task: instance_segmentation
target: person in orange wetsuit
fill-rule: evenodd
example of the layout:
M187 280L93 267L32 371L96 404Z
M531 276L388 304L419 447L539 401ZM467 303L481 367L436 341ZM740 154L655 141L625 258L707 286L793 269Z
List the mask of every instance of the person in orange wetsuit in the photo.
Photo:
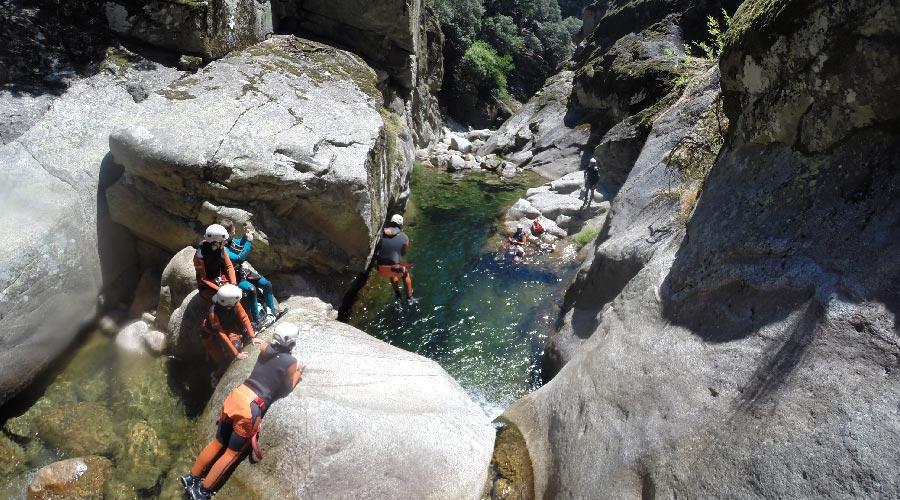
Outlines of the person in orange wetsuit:
M231 284L226 284L221 286L213 297L213 303L210 307L208 315L202 324L201 339L209 359L215 367L212 377L214 386L234 358L246 359L249 355L242 351L247 338L255 342L255 332L249 318L240 302L243 292L238 286Z
M406 301L410 304L417 302L413 295L413 286L408 264L401 263L401 258L406 255L410 244L409 238L402 230L404 220L401 215L396 214L391 217L390 222L383 230L382 237L377 246L376 252L377 268L380 275L389 279L397 299L401 298L400 282L403 281L406 291Z
M196 272L197 285L201 296L209 302L222 285L228 283L236 285L237 283L235 270L225 248L225 243L228 238L228 232L224 227L218 224L212 224L206 230L203 241L195 253L193 261Z
M252 447L254 452L258 452L255 443L263 417L274 401L289 394L300 381L305 367L291 354L299 334L298 326L284 322L276 328L272 345L262 341L259 357L249 377L225 398L220 416L216 435L200 453L188 474L179 478L190 500L208 500L223 484L244 454Z

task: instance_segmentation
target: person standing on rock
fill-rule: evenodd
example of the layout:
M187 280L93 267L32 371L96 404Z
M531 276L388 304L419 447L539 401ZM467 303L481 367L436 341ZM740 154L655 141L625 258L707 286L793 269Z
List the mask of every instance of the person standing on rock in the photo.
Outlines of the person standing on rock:
M417 302L413 295L413 287L408 265L401 262L402 257L406 255L410 244L409 238L402 230L404 219L400 214L396 214L391 217L389 224L383 230L382 237L376 248L377 269L380 275L390 280L397 300L401 298L401 289L400 282L403 281L406 291L406 298L408 305Z
M275 401L289 394L300 381L305 367L291 354L299 335L299 329L295 324L283 323L276 328L272 344L260 342L260 354L249 377L225 398L220 416L216 435L199 454L189 473L179 478L190 500L207 500L222 486L243 455L252 447L252 452L261 458L256 443L263 416Z
M228 232L224 227L218 224L212 224L205 231L203 241L196 251L193 261L196 272L197 285L201 296L210 303L213 297L222 285L227 284L236 285L237 281L234 267L224 247L225 242L228 237Z
M246 359L249 355L242 351L247 339L256 342L256 334L248 316L240 302L243 293L236 285L224 284L215 295L207 317L202 324L201 339L209 360L215 368L211 376L213 388L217 384L218 380L234 359Z
M595 158L591 158L588 165L584 171L584 182L585 200L581 208L590 208L592 202L594 197L594 193L600 178L599 169Z
M243 291L246 299L244 303L249 310L255 329L262 329L272 324L280 313L275 299L271 282L259 273L247 260L253 246L254 234L249 224L245 225L244 235L240 237L236 235L234 222L226 218L220 222L229 235L225 245L225 250L235 268L238 284ZM258 299L257 288L262 292L268 313L264 311Z

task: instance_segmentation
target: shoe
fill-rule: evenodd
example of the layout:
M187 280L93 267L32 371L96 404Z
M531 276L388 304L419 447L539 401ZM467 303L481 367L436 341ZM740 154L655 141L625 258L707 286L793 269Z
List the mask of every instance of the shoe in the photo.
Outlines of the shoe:
M406 301L407 304L409 305L413 305L418 303L419 302L417 298L413 297L408 297Z
M200 478L196 477L189 473L189 474L179 477L179 480L186 492L194 487L200 483Z
M275 315L270 313L268 313L262 321L263 325L263 329L267 328L273 324L275 323L276 319Z
M213 492L204 488L200 482L198 481L193 488L187 490L189 500L209 500L213 497Z

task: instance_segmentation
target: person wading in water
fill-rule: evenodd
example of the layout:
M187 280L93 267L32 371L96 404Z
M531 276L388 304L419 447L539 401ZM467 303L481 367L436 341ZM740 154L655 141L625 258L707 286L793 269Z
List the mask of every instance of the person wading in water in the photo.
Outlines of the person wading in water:
M260 354L249 377L229 394L224 400L215 437L209 442L196 459L189 473L179 478L188 498L192 500L208 500L222 485L248 450L258 454L257 437L264 414L275 401L288 395L300 381L305 367L291 354L299 335L299 329L295 324L283 323L276 327L272 344L260 342Z
M401 299L401 289L400 282L403 281L406 291L406 300L408 304L414 304L418 301L413 296L413 286L409 270L409 265L401 262L402 257L406 255L410 244L409 237L401 230L405 220L401 215L396 214L391 217L389 224L383 230L382 237L377 246L376 250L377 268L380 275L389 279L397 299Z

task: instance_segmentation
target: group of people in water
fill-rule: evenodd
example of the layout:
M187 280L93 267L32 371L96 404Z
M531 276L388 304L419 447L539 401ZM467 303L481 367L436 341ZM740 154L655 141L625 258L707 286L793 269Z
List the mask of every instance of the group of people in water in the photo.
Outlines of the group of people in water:
M243 456L251 453L259 458L258 435L264 414L274 401L289 394L301 379L304 368L292 354L299 335L298 325L283 322L277 326L271 343L258 339L257 334L275 323L288 310L278 305L270 282L249 263L248 258L253 246L254 234L252 226L245 224L243 235L237 236L234 221L224 220L207 228L193 258L199 295L210 305L200 327L201 342L212 365L211 384L216 385L233 360L250 357L243 349L250 344L260 345L260 354L249 376L225 398L215 436L200 453L188 474L179 477L187 497L192 500L207 500L219 489ZM402 261L409 249L410 239L403 231L403 216L394 214L384 228L376 250L376 261L378 273L389 280L398 299L402 297L410 304L415 302L409 264Z

